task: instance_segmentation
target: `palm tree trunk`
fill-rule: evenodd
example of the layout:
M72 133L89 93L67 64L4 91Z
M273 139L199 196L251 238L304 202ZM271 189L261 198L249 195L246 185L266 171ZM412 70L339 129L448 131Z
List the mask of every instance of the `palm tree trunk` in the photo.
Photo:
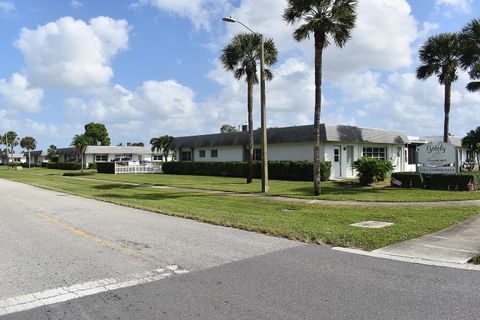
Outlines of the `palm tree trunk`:
M252 183L253 177L253 163L254 147L253 124L253 81L248 79L247 83L247 87L248 95L247 99L248 115L248 163L247 182L248 184Z
M28 160L29 164L28 162L29 168L31 168L31 162L30 149L28 151Z
M445 110L444 131L444 142L448 144L449 134L449 117L451 106L451 82L449 82L445 84L445 104L444 106Z
M317 32L315 34L315 101L314 124L314 144L313 148L314 154L314 161L313 165L314 169L313 175L314 183L314 195L317 196L321 194L321 183L320 160L320 124L322 96L321 92L322 82L322 74L323 54L323 50L325 42L325 35Z

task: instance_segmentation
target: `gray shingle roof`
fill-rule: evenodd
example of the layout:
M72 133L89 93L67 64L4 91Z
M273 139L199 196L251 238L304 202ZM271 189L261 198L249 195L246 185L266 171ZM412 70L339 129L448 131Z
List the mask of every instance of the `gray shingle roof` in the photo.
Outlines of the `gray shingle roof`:
M86 154L142 154L140 155L148 154L152 154L152 153L151 149L147 147L129 146L88 146L86 150Z
M332 125L321 124L321 138L323 142L371 143L392 144L405 144L410 143L407 136L404 132L377 129L359 128L354 126ZM183 148L195 148L246 145L248 144L248 132L237 132L235 133L225 133L174 138L172 142L172 147L176 149ZM272 144L302 142L313 142L313 125L308 125L304 126L300 126L268 129L268 143ZM254 144L260 144L261 140L261 130L254 130Z
M462 147L462 138L455 136L449 136L449 143L450 143L457 147ZM443 140L443 136L427 136L421 138L428 142L435 142L433 143L442 142Z
M35 156L47 156L47 151L45 150L34 150L36 151L31 151L30 154L32 157Z

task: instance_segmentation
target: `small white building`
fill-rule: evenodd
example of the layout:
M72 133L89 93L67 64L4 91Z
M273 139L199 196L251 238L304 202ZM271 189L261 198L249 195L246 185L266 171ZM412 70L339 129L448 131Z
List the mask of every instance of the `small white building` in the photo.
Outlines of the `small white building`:
M356 176L356 172L352 167L353 162L363 156L389 161L393 164L395 172L406 171L407 149L409 142L407 135L402 132L378 129L360 128L354 126L334 125L321 124L321 160L332 162L332 178L352 178ZM174 138L172 148L176 150L178 161L213 162L246 161L248 157L247 149L248 141L248 132L242 132L205 135ZM268 129L268 161L286 160L299 161L313 161L313 143L314 137L312 125ZM261 160L261 130L254 130L255 147L254 154L254 160Z
M48 163L49 161L48 157L47 156L47 150L34 150L36 151L31 151L30 154L31 161L29 162L33 165L40 165L43 163ZM26 154L27 158L27 163L28 161L28 153Z
M22 153L23 154L18 154L14 153L13 155L9 153L8 154L1 154L0 157L0 163L4 164L11 163L26 163L27 159L25 155Z
M153 161L153 154L150 148L146 147L130 146L87 146L84 156L84 162L88 163L101 162L108 162L117 161L128 162ZM56 150L59 158L59 162L80 162L81 160L80 154L78 150L74 148L64 148Z

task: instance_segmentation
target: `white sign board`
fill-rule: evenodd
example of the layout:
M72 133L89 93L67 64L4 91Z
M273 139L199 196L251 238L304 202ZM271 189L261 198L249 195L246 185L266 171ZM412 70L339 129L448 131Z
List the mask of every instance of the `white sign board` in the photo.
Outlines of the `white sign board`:
M435 167L423 166L419 166L418 168L418 172L422 174L455 174L457 173L455 167Z
M418 148L418 163L428 166L440 167L451 164L456 162L456 147L451 144L442 142L436 143L431 142L427 144L423 145Z

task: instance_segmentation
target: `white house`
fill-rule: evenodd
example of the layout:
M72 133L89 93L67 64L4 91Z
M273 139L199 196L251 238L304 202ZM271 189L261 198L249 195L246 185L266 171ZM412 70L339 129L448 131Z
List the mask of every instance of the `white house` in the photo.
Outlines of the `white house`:
M327 160L332 163L332 178L352 178L356 176L356 172L352 168L353 162L363 156L389 161L394 165L394 172L406 171L408 136L402 132L378 129L360 128L354 126L334 125L321 124L321 161ZM215 162L240 161L247 161L248 131L183 137L173 138L172 147L178 156L178 161L194 161L198 162L207 161ZM313 125L288 127L268 129L268 161L285 160L313 160ZM261 130L254 130L254 137L255 147L254 154L254 160L261 160Z
M8 152L8 157L7 154L1 154L0 157L0 163L5 164L14 162L19 163L26 163L27 159L25 155L23 154L18 154L14 153L13 155L9 153Z
M45 162L49 162L49 160L47 158L47 150L36 150L30 152L31 164L38 165L40 165ZM27 154L27 163L28 161L28 152Z
M150 148L146 147L128 146L87 146L84 156L84 160L86 163L119 161L131 161L135 162L144 161L154 161L153 153ZM63 148L56 151L59 158L59 162L77 162L81 161L80 152L74 148Z

